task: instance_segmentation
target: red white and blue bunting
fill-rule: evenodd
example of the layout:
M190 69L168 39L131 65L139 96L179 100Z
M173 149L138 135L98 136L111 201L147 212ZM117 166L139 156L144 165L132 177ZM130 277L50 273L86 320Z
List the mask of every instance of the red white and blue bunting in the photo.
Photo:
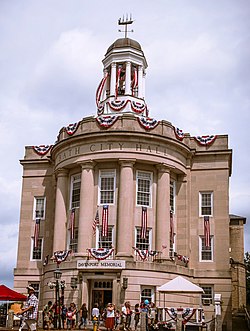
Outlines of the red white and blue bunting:
M103 115L96 117L96 120L101 127L108 128L112 126L116 121L118 118L118 116L114 115Z
M176 256L178 260L182 262L186 265L189 263L189 257L175 253L174 256L175 254L175 258Z
M151 130L155 128L159 123L160 122L155 119L150 118L142 116L140 117L138 117L138 121L141 126L145 129L147 130Z
M69 124L66 128L65 126L65 129L68 135L73 135L76 131L78 127L79 123L80 122L77 122L73 124Z
M108 77L108 73L105 73L105 75L102 79L97 89L96 94L96 103L98 110L100 107L100 102L102 94L106 81Z
M147 107L144 103L133 101L131 101L131 106L132 110L136 113L139 113L140 114L145 111Z
M53 145L41 145L37 146L33 146L34 151L39 155L42 156L48 153L52 146Z
M109 249L107 248L97 248L99 249L94 248L90 248L86 250L88 251L88 253L93 257L98 260L103 260L107 258L113 253L114 249L114 248Z
M183 308L182 313L183 322L181 323L185 324L191 319L194 314L195 314L196 310L195 308ZM177 320L177 312L179 308L165 308L165 310L169 316L169 317L175 321Z
M200 136L194 137L197 142L201 145L205 146L209 145L213 143L217 137L216 135L207 135L203 136Z
M178 128L174 127L174 130L176 138L181 141L184 139L184 134L182 130Z
M124 107L125 109L125 107L129 101L130 100L114 100L112 101L107 103L111 109L115 111L119 111L123 109Z
M69 250L65 250L61 251L58 251L54 252L54 256L51 259L55 260L57 262L57 266L58 265L62 262L66 260L68 256L71 251Z
M135 247L133 247L133 248L139 256L143 262L144 261L147 259L148 255L148 251L146 248L145 250L139 249Z

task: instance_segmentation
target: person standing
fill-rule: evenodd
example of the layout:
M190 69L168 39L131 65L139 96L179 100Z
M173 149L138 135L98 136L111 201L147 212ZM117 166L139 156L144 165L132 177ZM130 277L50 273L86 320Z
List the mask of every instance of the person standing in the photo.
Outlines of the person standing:
M86 329L87 323L87 319L88 311L86 305L86 303L83 303L80 309L80 322L78 328L79 326L79 330L82 324L83 325L83 329Z
M135 331L136 331L140 320L140 307L138 303L135 305L134 315L135 327Z
M115 308L113 304L112 303L108 303L106 311L106 317L105 324L107 331L109 330L112 331L114 329L115 315Z
M96 303L93 308L92 311L92 320L94 328L96 324L97 326L97 328L95 329L99 330L99 326L100 312L98 306L98 304Z
M43 313L43 319L44 327L42 328L50 330L51 329L52 321L53 323L54 314L52 301L48 301L48 303L44 306Z
M27 286L28 294L28 296L24 306L20 312L17 314L25 316L24 317L22 327L22 329L25 326L29 329L27 330L36 331L37 329L38 307L38 300L34 293L35 289L31 286Z

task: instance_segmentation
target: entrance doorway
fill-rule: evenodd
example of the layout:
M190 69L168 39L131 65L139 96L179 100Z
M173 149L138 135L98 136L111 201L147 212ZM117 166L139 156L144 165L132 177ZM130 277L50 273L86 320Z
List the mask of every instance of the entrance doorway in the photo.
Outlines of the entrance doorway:
M101 314L103 310L107 305L107 304L111 302L112 304L112 294L113 282L111 281L94 281L92 293L92 308L96 302L97 303L99 307L100 311Z

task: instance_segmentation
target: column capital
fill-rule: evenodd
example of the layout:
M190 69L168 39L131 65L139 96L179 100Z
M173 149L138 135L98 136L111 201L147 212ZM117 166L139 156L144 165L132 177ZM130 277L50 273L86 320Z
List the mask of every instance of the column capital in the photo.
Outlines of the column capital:
M158 173L170 173L171 167L170 167L166 164L164 163L160 163L162 164L157 164L156 167L158 171Z
M111 67L115 68L117 66L116 62L112 62L111 65Z
M128 167L133 168L134 165L136 161L136 159L119 159L119 163L121 167Z
M87 161L82 161L78 163L81 167L82 170L86 169L87 170L93 170L96 163L92 160L85 160Z
M55 174L56 178L61 177L67 177L69 172L69 170L65 168L59 168L55 170Z

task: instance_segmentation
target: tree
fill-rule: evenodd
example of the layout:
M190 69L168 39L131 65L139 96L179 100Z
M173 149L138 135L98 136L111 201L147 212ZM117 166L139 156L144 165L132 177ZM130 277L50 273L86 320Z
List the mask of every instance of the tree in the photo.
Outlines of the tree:
M246 270L246 299L247 305L250 305L250 253L246 251L244 261L245 262Z

